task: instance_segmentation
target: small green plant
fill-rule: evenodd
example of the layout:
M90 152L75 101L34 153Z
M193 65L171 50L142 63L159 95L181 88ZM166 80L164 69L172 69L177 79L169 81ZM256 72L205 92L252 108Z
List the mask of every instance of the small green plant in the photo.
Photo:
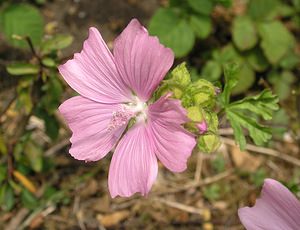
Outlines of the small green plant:
M35 6L25 3L15 4L7 2L1 9L0 14L0 31L3 33L6 43L25 54L26 59L13 61L6 64L6 71L13 77L17 78L16 95L8 108L18 112L18 124L13 131L5 132L4 128L11 122L16 122L7 120L0 129L0 150L3 159L0 166L1 175L0 182L0 204L3 209L9 211L14 207L18 196L24 206L30 209L36 208L40 205L37 197L35 196L37 192L37 183L30 179L32 174L37 173L45 172L52 167L52 160L43 155L45 146L34 136L34 130L27 127L31 118L36 117L43 121L46 135L53 141L57 140L60 128L60 124L55 113L60 102L64 87L57 70L57 65L61 62L61 58L59 54L60 50L69 46L73 40L72 36L65 34L59 34L48 36L44 36L44 22L43 17L40 12Z

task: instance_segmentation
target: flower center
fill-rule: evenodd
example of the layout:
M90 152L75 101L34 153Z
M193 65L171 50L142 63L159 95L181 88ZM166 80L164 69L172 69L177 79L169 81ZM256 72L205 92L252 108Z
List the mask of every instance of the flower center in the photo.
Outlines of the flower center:
M135 118L137 122L142 121L146 121L147 117L147 103L140 101L136 96L132 103L131 102L127 104L123 104L121 108L122 109L117 110L112 113L112 117L108 126L108 131L111 131L116 129L126 124L131 118Z

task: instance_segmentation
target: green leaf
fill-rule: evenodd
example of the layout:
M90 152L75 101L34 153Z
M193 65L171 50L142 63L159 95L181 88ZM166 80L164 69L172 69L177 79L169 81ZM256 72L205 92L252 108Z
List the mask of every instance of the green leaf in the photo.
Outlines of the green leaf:
M278 0L250 0L249 2L248 9L248 13L253 19L258 20L270 19L276 16L277 6L278 8L279 4Z
M43 164L43 160L42 155L43 151L41 147L36 144L36 143L32 141L28 141L30 142L27 142L24 148L24 153L26 154L27 158L28 159L33 170L37 172L41 172L42 170Z
M234 131L235 138L239 145L241 149L244 149L246 145L246 140L242 128L248 129L251 138L252 138L256 145L261 145L272 137L271 129L258 123L257 117L253 116L255 114L261 116L263 119L268 120L272 119L273 112L279 109L277 104L278 100L277 96L273 95L270 90L265 90L258 95L249 97L248 97L230 104L225 108L226 115Z
M47 54L53 51L60 50L65 48L71 45L73 41L73 36L65 34L59 34L55 35L51 38L45 41L43 41L42 45L41 50L43 54Z
M22 85L22 81L19 81L19 83L17 89L18 96L17 99L16 107L19 109L24 108L27 115L28 114L32 111L33 105L31 97L31 92L30 87L23 87ZM24 84L30 84L31 82L24 81Z
M269 65L268 61L264 55L262 51L259 47L257 47L245 53L245 57L247 61L254 70L258 72L262 72L266 70L267 69Z
M228 64L229 63L233 63L234 61L237 65L238 64L243 61L243 59L239 52L238 52L232 44L228 44L220 50L221 49L215 49L212 53L212 55L213 59L223 67L223 66Z
M254 24L250 18L246 16L239 16L234 19L233 24L233 40L235 44L241 51L248 50L254 47L258 41L256 29Z
M246 145L246 139L243 132L244 128L248 130L251 138L252 138L256 145L261 145L272 137L272 133L271 129L263 125L259 124L257 120L259 115L266 120L270 120L272 117L274 111L278 109L278 98L272 94L270 90L265 90L258 95L254 96L250 96L236 102L230 103L230 94L232 90L236 85L238 80L239 65L233 64L226 65L224 69L225 75L225 85L223 93L220 96L220 101L227 118L229 121L233 129L236 142L238 143L241 149L244 149Z
M243 62L240 66L240 70L238 73L238 78L239 80L236 86L233 88L231 93L234 95L244 93L252 86L255 81L255 73L253 70L247 63Z
M288 51L294 47L295 41L294 37L291 33L281 22L277 21L271 21L273 22L268 22L260 23L258 27L258 30L262 40L261 45L262 50L263 49L264 53L267 58L273 65L277 64L280 60Z
M284 100L288 98L291 94L291 88L293 83L295 82L296 78L292 72L288 71L285 71L281 73L274 72L269 74L268 76L268 80L273 84L275 93L277 94L280 100Z
M220 197L221 191L221 187L217 184L212 184L214 185L210 185L204 188L203 193L204 197L210 201L214 201L219 199Z
M210 17L206 16L198 15L192 15L190 16L190 20L189 22L191 27L194 31L197 37L203 39L207 38L211 32L212 30L212 23Z
M234 135L236 140L240 146L241 150L244 150L246 146L246 140L242 130L242 127L246 128L249 132L250 137L251 137L256 145L261 145L268 141L272 136L272 134L271 129L262 125L258 124L256 120L237 111L229 109L226 109L226 115L234 131Z
M259 169L252 174L250 175L250 179L252 183L254 183L255 186L258 187L262 186L264 182L264 180L267 176L265 171L262 167L262 169Z
M292 0L293 4L296 10L297 9L299 12L300 10L300 0Z
M219 173L223 172L225 170L226 162L222 154L218 154L216 158L211 161L211 162L213 169Z
M236 110L247 110L250 112L254 113L263 117L263 119L268 120L272 119L273 112L279 109L278 104L278 98L277 96L272 94L271 90L265 89L267 90L264 90L259 94L255 96L247 97L241 100L232 103L226 108L228 108Z
M295 8L289 5L282 3L281 2L277 9L278 14L282 17L291 17L296 14L296 12Z
M231 7L232 5L232 0L215 0L216 5L217 4L220 4L227 8Z
M230 95L232 91L232 90L237 84L239 80L239 76L238 74L241 66L236 63L229 63L224 66L225 84L222 94L220 96L221 103L225 106L229 104L230 100Z
M60 103L60 99L63 92L63 89L62 84L57 75L53 75L49 76L47 83L44 84L42 88L45 93L40 102L42 104L41 106L45 108L47 110L48 114L54 114L58 107Z
M46 57L42 59L42 64L47 67L51 67L49 68L53 67L56 67L56 63L54 59L47 57Z
M0 131L0 153L5 154L7 154L7 148L5 140L3 135Z
M9 180L8 182L9 184L16 194L18 194L23 190L22 186L18 183L12 180Z
M151 19L149 26L149 30L150 34L155 35L159 37L161 43L168 47L172 49L177 57L182 57L189 53L194 45L195 39L195 35L193 31L190 27L187 21L183 18L179 17L172 9L159 8Z
M217 62L213 60L209 60L204 66L201 73L202 77L212 82L217 80L221 77L222 73L222 69L221 65Z
M187 4L183 1L181 0L169 0L168 3L169 7L173 8L177 8L175 7L179 8L186 7Z
M236 81L234 86L230 89L230 93L237 94L242 93L251 87L253 83L255 80L255 73L251 67L234 47L230 44L222 48L221 52L217 51L213 52L213 57L215 61L225 68L227 68L229 63L230 64L236 65L236 69L237 68L235 77L234 77ZM217 69L217 67L214 68ZM226 79L226 74L225 77Z
M28 191L29 190L24 189L21 194L21 199L23 206L29 209L33 209L37 207L38 206L38 202L37 198L32 195L33 194Z
M4 211L9 211L13 208L15 203L15 199L14 192L12 188L9 184L5 184L1 186L0 187L0 203Z
M21 48L29 48L27 43L23 40L17 40L12 38L13 35L23 36L27 36L31 38L33 45L37 46L40 44L43 34L43 28L44 24L42 16L39 11L39 10L32 6L27 4L12 4L7 7L1 11L0 15L1 29L4 34L7 41L14 46Z
M54 115L49 115L51 116L44 117L45 124L46 128L46 132L49 137L53 140L56 140L58 136L59 132L60 124Z
M46 3L46 0L35 0L36 3L42 5Z
M5 179L7 175L7 169L4 165L0 165L0 187L2 183Z
M280 66L281 67L285 69L291 70L295 68L299 65L300 61L300 56L297 54L292 50L290 50L282 59L279 64Z
M193 9L197 12L204 15L210 15L213 9L213 1L211 0L189 0L187 1L191 8Z
M28 63L12 63L14 64L9 64L6 68L7 72L12 75L18 75L16 76L23 75L35 74L39 73L39 67L36 65Z

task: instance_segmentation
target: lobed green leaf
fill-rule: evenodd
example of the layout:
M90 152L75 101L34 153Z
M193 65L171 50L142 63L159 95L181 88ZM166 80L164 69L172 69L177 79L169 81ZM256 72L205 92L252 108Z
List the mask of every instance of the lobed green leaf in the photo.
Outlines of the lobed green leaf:
M279 108L277 102L278 104L278 98L277 96L272 94L273 93L269 90L267 89L263 91L258 95L250 97L247 97L241 100L231 103L227 108L227 109L234 110L247 110L250 112L254 113L263 117L263 119L268 120L272 119L273 112Z
M168 47L172 49L177 57L182 57L189 53L194 45L195 39L195 35L192 29L184 18L179 17L174 10L167 8L159 8L151 19L149 26L149 30L150 34L155 35L159 37L161 43Z
M251 137L256 145L261 145L268 141L272 136L272 134L271 129L265 126L258 124L256 120L255 119L248 116L246 116L239 112L234 110L228 109L226 109L226 115L234 131L234 134L235 138L239 145L242 150L246 148L246 142L245 137L242 130L242 127L246 128L249 132L250 137Z

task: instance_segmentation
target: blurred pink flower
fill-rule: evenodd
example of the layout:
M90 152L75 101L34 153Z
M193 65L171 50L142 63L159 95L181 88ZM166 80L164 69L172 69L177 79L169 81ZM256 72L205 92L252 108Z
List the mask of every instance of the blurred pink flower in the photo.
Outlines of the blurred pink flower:
M247 207L239 209L238 214L241 221L247 230L256 230L260 229L271 230L300 230L300 203L292 193L284 186L280 183L275 180L271 179L266 179L263 186L261 198L257 200L255 206L251 208Z
M203 133L207 132L207 127L208 129L206 121L204 119L203 121L197 124L197 127L200 134L205 134Z
M180 172L186 169L187 160L196 143L193 135L186 131L181 125L187 121L186 112L181 106L180 101L170 98L169 93L152 104L148 102L153 93L172 65L174 60L174 55L172 51L160 44L158 38L149 36L147 30L134 18L115 41L113 55L108 49L99 32L96 28L90 28L88 38L84 43L82 52L75 54L73 59L60 66L59 71L67 83L80 94L64 102L59 108L73 133L70 140L72 144L70 153L75 159L89 161L96 161L102 158L115 147L109 171L108 181L110 194L113 198L118 195L127 197L137 192L146 195L149 191L156 178L158 169L157 158L170 170L174 172ZM131 118L136 120L135 124L123 135L128 123Z

